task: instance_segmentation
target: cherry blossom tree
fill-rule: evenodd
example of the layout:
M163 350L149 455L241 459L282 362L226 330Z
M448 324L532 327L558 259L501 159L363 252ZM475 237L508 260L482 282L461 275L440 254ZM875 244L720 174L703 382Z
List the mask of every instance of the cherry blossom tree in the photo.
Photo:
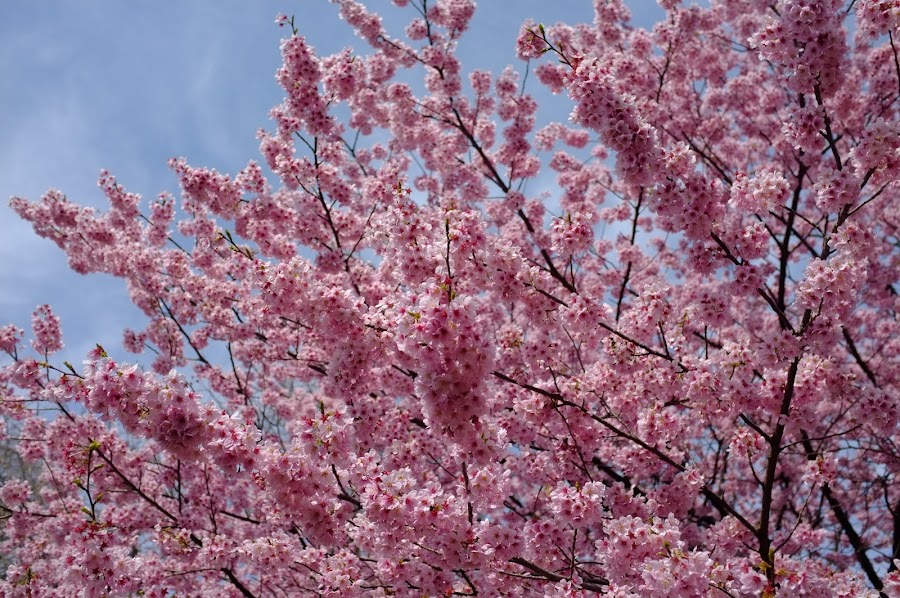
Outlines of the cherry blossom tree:
M37 202L12 199L15 211L66 252L72 269L120 276L148 320L146 329L123 331L127 350L144 355L146 368L97 347L80 367L53 359L62 347L61 324L48 305L35 310L31 338L11 324L0 329L2 434L15 467L0 486L6 596L717 596L900 596L900 329L897 279L900 268L900 5L894 0L711 0L704 8L659 0L668 15L650 31L632 26L624 0L596 0L593 24L524 24L515 46L519 69L467 72L454 53L475 8L473 0L395 0L411 18L403 36L385 30L380 18L355 0L335 0L365 47L320 58L287 16L278 79L286 98L272 110L272 130L259 132L262 160L231 176L173 159L182 197L163 194L148 205L105 172L98 182L110 205L106 213L76 205L54 190ZM571 99L571 119L536 128L536 84ZM540 178L556 180L548 197L530 191Z

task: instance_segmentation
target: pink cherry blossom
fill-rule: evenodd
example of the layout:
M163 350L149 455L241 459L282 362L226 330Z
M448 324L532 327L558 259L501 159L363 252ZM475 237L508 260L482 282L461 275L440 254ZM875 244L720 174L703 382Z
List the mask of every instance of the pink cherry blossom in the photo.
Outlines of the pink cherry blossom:
M261 157L233 175L171 159L180 190L146 202L104 171L98 179L108 210L79 206L54 189L36 201L13 198L12 209L65 252L73 270L122 278L147 323L122 333L134 364L96 344L79 366L60 360L62 323L48 305L36 308L28 341L15 325L0 326L0 439L4 451L0 503L3 596L730 596L896 596L900 587L897 554L900 505L900 286L900 125L897 3L887 0L659 1L667 17L649 30L633 25L625 0L595 2L592 24L523 24L508 53L528 62L496 73L467 69L458 52L477 8L470 0L394 0L406 20L396 31L361 1L337 0L341 18L362 38L359 45L325 57L309 44L295 18L279 14L282 64L275 76L285 95L258 136ZM541 123L544 93L564 94L572 112Z

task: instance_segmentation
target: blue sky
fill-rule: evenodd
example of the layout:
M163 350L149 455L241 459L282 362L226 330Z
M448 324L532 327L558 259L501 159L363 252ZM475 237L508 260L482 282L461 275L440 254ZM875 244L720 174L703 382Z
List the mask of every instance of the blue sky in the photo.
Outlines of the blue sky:
M0 189L0 323L13 322L28 330L31 312L37 304L50 303L61 317L67 348L60 357L78 363L95 343L101 343L124 360L120 334L124 327L142 328L143 316L130 304L123 282L104 275L79 276L68 269L64 255L52 242L38 237L7 206L12 195L37 200L50 188L61 189L71 201L103 208L106 202L95 183L100 170L106 168L130 191L139 193L148 201L164 190L178 195L177 181L166 165L170 157L185 156L191 164L234 174L250 159L259 159L256 130L269 127L268 112L283 97L273 77L279 63L278 39L289 32L273 24L276 13L296 14L296 23L321 55L348 47L365 48L326 0L193 0L184 3L147 0L73 2L66 0L6 0L0 4ZM465 69L486 68L497 72L509 63L521 67L514 54L514 42L521 23L530 17L541 23L590 21L593 16L590 0L482 0L460 51ZM368 0L369 7L383 11L389 30L400 34L412 11L395 9L388 0ZM654 0L631 0L636 25L648 26L662 15ZM565 121L570 106L564 98L555 98L543 111L544 118ZM533 78L531 92L540 91Z

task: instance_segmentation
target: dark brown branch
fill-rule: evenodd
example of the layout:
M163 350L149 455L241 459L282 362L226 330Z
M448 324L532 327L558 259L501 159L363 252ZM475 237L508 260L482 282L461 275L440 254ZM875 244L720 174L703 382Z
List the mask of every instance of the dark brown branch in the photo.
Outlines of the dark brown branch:
M527 560L520 557L512 557L510 562L521 566L526 569L531 573L547 581L557 582L565 580L566 578L543 568ZM604 579L599 582L592 582L582 581L581 588L591 591L600 592L610 583Z
M847 343L847 349L854 358L856 362L866 375L872 384L877 388L879 387L874 374L859 352L855 344L846 327L842 327L842 333L846 343Z
M900 98L900 59L898 59L898 52L896 47L894 43L892 32L888 29L888 35L890 46L891 46L894 60L895 71L897 76L898 82L898 98Z
M786 420L789 415L794 392L800 357L797 357L791 362L787 374L782 402L779 414L778 422L772 434L768 437L769 453L762 491L760 510L760 523L757 533L760 557L767 565L765 573L770 584L774 585L775 579L774 555L772 551L772 543L769 531L773 502L773 495L779 458L782 450L781 444L785 431Z
M238 590L245 598L256 598L254 594L247 589L239 579L238 579L230 568L222 568L221 571L225 574L227 578Z
M822 487L822 493L832 510L842 529L850 543L857 561L870 583L876 590L881 591L883 587L881 580L866 553L864 542L854 527L849 516L826 482ZM808 459L815 460L817 453L804 432L802 443Z
M790 241L795 219L803 188L803 179L807 171L807 166L801 162L797 175L797 183L794 189L785 227L785 232L779 248L779 266L776 304L780 321L786 309L786 290L788 270L790 259Z
M822 109L824 116L824 120L825 130L823 135L828 143L828 146L833 156L837 169L842 171L843 167L843 163L836 145L837 142L831 128L831 121L825 108L820 87L818 84L814 86L814 92L817 104Z

